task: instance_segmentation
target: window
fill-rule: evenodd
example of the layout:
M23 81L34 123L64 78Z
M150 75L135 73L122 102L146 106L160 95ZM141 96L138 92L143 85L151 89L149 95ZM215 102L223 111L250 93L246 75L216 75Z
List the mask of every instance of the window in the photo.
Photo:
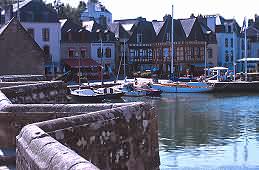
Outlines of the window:
M256 40L259 41L259 33L257 31L256 36Z
M106 48L105 52L106 58L111 58L111 48Z
M197 57L200 58L201 58L201 52L200 47L197 47Z
M152 57L152 49L148 49L148 56L151 57Z
M195 51L193 46L191 49L191 58L194 58L194 53Z
M257 56L259 59L259 49L257 49Z
M231 45L231 48L233 48L233 38L231 38L231 43L230 41Z
M139 52L139 56L142 57L144 56L144 52L143 49L140 49Z
M225 62L229 62L229 57L227 49L225 52Z
M81 48L80 51L81 58L86 58L86 49L85 48Z
M28 28L28 30L27 30L30 35L34 38L34 29L32 28Z
M134 49L130 49L130 55L131 57L135 57L135 50Z
M103 56L103 52L100 47L99 49L98 47L97 52L97 57L100 58Z
M43 41L49 41L49 37L50 39L49 34L49 29L47 28L43 28L42 31L42 35Z
M163 51L164 57L168 57L169 55L169 49L167 48L162 49L165 51Z
M141 33L137 33L137 43L142 43L143 41L143 34Z
M208 58L213 58L213 51L210 47L208 50Z
M68 50L68 54L69 58L75 57L74 56L74 52L75 50L71 48Z
M226 37L225 42L225 47L228 47L228 39Z

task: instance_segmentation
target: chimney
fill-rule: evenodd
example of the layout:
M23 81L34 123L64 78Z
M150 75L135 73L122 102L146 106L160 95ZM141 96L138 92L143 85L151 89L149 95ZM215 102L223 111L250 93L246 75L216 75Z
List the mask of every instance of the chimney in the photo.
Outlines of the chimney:
M171 15L166 15L163 17L163 21L165 21L170 18L171 18Z
M248 22L248 26L250 26L254 23L253 19L249 19Z
M9 22L13 17L13 5L8 5L6 9L5 10L5 22Z

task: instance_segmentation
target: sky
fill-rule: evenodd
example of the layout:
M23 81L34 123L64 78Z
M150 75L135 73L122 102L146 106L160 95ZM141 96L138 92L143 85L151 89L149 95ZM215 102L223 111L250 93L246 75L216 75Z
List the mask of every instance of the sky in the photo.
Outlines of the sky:
M140 16L145 18L150 21L155 20L162 20L165 14L172 14L172 4L174 7L174 18L177 19L184 18L188 18L193 12L197 16L198 14L207 15L221 14L224 18L229 19L235 18L240 25L241 25L245 17L252 19L254 19L254 15L257 14L259 15L259 0L248 0L244 1L238 0L155 0L99 0L111 12L113 16L113 20L120 19L136 18ZM72 6L77 6L80 0L61 0L61 2L68 3ZM55 0L44 0L48 2L52 2ZM88 0L83 0L86 2Z

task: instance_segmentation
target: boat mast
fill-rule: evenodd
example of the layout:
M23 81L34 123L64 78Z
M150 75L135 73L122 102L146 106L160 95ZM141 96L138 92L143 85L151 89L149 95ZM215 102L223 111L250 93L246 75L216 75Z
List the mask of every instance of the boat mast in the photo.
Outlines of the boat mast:
M79 88L80 90L81 78L81 76L80 78L81 74L81 69L80 71L81 67L80 69L81 66L80 57L78 53L77 51L75 55L76 55L77 58L78 56L78 78Z
M245 81L247 81L247 27L246 23L247 25L246 20L246 16L245 18L245 22L244 20L245 24L244 30L245 32Z
M232 53L233 57L233 70L234 82L236 79L236 67L235 69L236 65L235 50L235 18L233 18L233 55Z
M126 57L126 52L125 45L126 41L125 43L126 40L124 39L123 51L124 63L124 80L126 77L126 59L125 61Z
M206 74L207 71L207 43L205 40L204 54L204 67L205 65L204 71L204 75L206 79L207 73Z
M174 9L172 4L172 24L171 39L171 77L173 77L174 73L174 64L173 66L174 62L173 59L174 59L173 55L174 57L174 43L173 45L174 39Z

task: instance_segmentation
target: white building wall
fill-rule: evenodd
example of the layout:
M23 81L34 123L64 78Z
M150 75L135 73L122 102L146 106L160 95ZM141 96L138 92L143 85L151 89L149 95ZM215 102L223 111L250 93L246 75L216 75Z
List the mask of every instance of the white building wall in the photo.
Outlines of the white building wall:
M233 61L231 61L231 51L233 51L233 59L237 60L236 61L241 58L241 48L240 37L236 36L238 35L236 34L235 33L233 38L233 33L217 33L216 38L217 36L218 48L218 62L220 66L225 66L230 68L228 69L232 69L233 65ZM229 56L229 60L230 61L226 62L225 57L225 52L228 51ZM228 47L225 46L225 41L226 37L228 40ZM231 45L231 39L233 39L233 48Z
M115 68L115 43L102 43L103 55L103 64L106 64L110 65L111 69L114 70ZM97 52L100 47L101 49L101 43L91 43L91 58L96 61L100 64L101 64L101 58L98 57ZM108 47L109 48L111 49L111 57L109 58L108 59L105 55L105 51Z
M52 57L52 62L59 67L61 62L60 55L60 50L61 32L61 28L60 23L36 23L22 22L21 24L27 29L31 28L34 29L34 38L35 40L42 49L43 49L44 46L47 45L50 47L50 54ZM42 31L44 28L48 28L49 30L49 41L43 41L42 32Z

